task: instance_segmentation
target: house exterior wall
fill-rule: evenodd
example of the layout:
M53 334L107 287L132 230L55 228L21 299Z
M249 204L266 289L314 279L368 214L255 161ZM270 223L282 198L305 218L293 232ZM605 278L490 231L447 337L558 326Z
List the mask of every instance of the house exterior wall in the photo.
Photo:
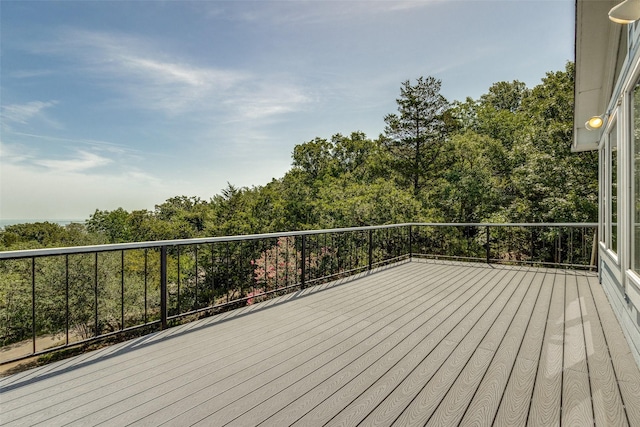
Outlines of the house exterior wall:
M624 28L628 35L624 62L619 71L606 113L606 124L601 131L599 147L599 187L600 195L599 218L599 262L600 280L619 320L637 363L640 367L640 48L640 26L637 22Z

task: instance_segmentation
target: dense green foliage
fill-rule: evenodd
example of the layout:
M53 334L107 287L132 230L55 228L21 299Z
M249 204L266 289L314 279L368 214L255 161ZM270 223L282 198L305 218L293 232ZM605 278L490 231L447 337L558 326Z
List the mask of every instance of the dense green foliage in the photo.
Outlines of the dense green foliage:
M480 99L449 103L440 93L440 81L431 77L402 82L397 113L385 116L385 133L374 140L357 130L349 135L336 134L329 139L319 137L294 147L292 169L282 177L262 186L240 188L230 185L208 201L195 197L177 196L155 206L154 210L96 210L83 227L77 224L66 227L45 223L8 226L0 235L0 245L3 250L38 247L154 240L394 223L414 221L479 222L570 222L595 221L597 216L597 153L570 153L573 113L573 63L568 63L564 71L547 73L539 85L530 89L519 81L494 83Z

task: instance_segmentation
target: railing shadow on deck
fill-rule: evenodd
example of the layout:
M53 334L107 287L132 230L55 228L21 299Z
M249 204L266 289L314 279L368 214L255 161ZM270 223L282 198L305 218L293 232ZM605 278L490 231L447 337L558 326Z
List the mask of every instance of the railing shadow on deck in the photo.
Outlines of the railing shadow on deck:
M151 242L0 252L0 291L4 299L0 302L0 345L0 365L67 348L138 331L164 329L182 322L252 305L260 301L373 270L381 266L415 258L423 258L567 268L595 268L597 224L585 223L506 224L409 223L377 226ZM56 337L60 343L50 347Z

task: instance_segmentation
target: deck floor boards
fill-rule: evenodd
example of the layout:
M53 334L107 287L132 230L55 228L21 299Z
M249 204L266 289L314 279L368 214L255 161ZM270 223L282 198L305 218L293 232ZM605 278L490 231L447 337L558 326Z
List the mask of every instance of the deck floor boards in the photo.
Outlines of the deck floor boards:
M0 379L0 425L14 426L103 425L243 426L470 425L640 425L640 373L595 273L577 271L416 260L347 279L314 287Z

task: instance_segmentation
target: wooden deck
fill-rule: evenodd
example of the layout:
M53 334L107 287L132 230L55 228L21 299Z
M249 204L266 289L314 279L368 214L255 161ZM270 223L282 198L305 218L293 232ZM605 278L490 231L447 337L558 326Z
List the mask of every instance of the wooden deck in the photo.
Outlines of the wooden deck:
M516 426L521 425L640 425L640 374L601 287L592 273L543 269L412 261L349 281L325 285L110 347L33 370L0 379L0 424L5 425L202 425L275 426L358 425Z

